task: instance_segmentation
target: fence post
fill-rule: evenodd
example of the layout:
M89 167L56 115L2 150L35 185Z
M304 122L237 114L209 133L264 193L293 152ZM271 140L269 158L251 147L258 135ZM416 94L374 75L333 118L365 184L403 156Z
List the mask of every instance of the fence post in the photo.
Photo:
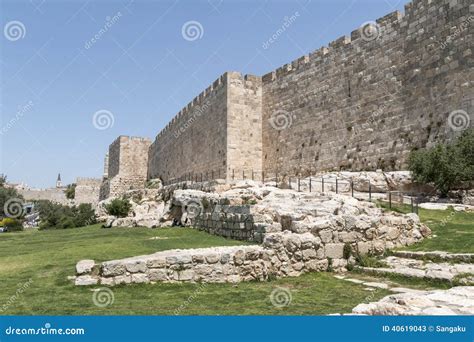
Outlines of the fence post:
M391 201L392 203L391 199L392 195L391 197L391 191L389 191L389 206L390 210L392 207L391 203L392 205Z
M245 172L243 169L242 173L243 177L243 180L245 180Z
M232 180L236 179L235 178L235 171L236 170L232 169Z
M370 202L372 198L371 193L371 183L369 179L369 200Z
M312 190L312 179L310 175L309 182L309 192L313 191Z
M338 194L338 179L336 176L336 194Z
M322 187L322 191L324 194L324 178L323 176L321 180Z
M298 177L298 192L300 192L300 177Z
M275 185L278 189L278 173L276 173L276 179L275 183L276 181Z
M411 204L411 212L414 213L414 207L413 196L410 196Z
M252 180L254 180L254 171L252 168Z
M353 180L351 180L351 192L353 198L354 196L354 191Z
M291 176L288 176L288 179L289 189L292 189L291 184Z
M265 181L265 175L263 170L262 172L262 183L266 182Z

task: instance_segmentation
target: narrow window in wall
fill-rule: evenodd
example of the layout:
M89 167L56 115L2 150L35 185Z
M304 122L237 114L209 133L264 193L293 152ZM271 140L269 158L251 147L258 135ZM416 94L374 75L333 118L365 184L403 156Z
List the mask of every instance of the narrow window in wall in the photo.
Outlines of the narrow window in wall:
M351 81L352 80L348 79L348 97L351 97Z

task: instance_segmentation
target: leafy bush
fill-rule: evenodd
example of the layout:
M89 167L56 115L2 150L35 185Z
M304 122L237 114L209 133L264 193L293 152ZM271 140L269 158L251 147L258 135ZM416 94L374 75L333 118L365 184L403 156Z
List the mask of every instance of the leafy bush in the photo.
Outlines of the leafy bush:
M75 197L75 193L76 185L74 182L73 184L69 184L64 192L67 199L74 199Z
M35 207L39 212L41 221L40 225L40 229L71 228L86 226L96 223L96 219L95 212L90 204L81 204L77 206L70 207L44 200L40 200L35 203Z
M360 266L365 267L376 268L380 268L387 267L387 264L382 260L374 256L370 255L364 255L358 254L356 257L356 263Z
M127 199L121 199L115 198L117 199L113 199L110 203L105 206L105 208L108 214L111 215L119 217L127 217L132 205L131 204Z
M463 132L456 140L451 143L445 144L438 144L432 148L412 151L409 158L409 168L413 173L415 181L425 184L432 183L441 194L442 196L446 196L449 191L464 181L474 181L474 128Z
M352 256L352 248L351 244L347 243L345 243L343 249L343 258L347 260L348 259Z

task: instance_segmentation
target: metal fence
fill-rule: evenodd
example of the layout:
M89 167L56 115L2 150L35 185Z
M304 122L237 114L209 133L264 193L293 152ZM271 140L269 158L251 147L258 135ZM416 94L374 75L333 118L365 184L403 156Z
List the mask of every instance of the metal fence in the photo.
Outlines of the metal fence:
M301 192L333 192L337 194L346 194L358 199L371 201L375 200L387 203L389 208L398 204L408 205L412 212L418 213L418 205L421 194L397 191L374 191L375 188L369 179L354 181L350 179L331 176L311 175L309 171L302 173L292 174L280 172L258 171L252 170L220 169L197 173L188 172L184 174L180 177L167 180L163 182L164 186L181 183L188 183L193 184L206 182L214 180L223 179L230 181L247 180L252 180L262 182L268 185L283 189L291 189Z

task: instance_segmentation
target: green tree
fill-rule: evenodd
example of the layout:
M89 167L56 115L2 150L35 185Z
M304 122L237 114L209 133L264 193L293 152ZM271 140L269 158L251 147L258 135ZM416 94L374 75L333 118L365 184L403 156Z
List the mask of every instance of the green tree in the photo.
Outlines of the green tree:
M75 198L75 194L76 184L74 183L67 185L67 187L65 191L64 190L67 199L73 199Z
M6 185L7 176L4 174L0 174L0 187L4 187L5 183Z
M445 144L440 143L432 148L412 151L409 158L409 168L413 173L415 181L425 184L432 183L442 196L446 196L449 191L464 182L469 182L474 180L474 128L463 132L455 141Z

